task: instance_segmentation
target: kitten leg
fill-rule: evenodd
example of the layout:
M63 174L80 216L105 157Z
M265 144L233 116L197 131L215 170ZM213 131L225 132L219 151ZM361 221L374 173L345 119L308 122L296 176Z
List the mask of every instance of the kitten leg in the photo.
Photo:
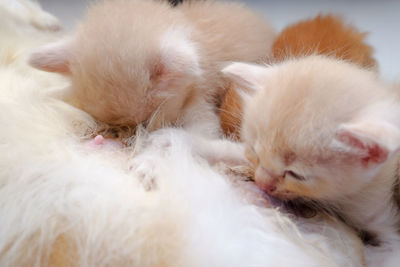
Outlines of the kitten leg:
M148 191L156 188L155 169L156 167L153 162L152 158L153 154L149 153L143 153L136 156L128 162L129 170L130 170L134 171L139 179L144 188L144 189Z
M201 99L194 105L187 110L184 119L184 127L191 136L194 152L206 159L209 163L214 165L219 162L223 162L229 165L239 165L247 163L244 152L244 147L242 144L226 139L219 139L222 134L219 119L214 110L212 105L208 103L205 99Z
M185 130L177 128L165 128L152 132L145 142L145 147L136 155L128 162L129 170L134 171L139 178L142 184L146 190L151 190L157 188L157 182L155 178L156 176L155 172L156 168L153 161L154 154L165 154L169 152L169 150L173 144L178 142L184 146L190 146L191 144L190 140L186 138L189 137L185 131Z
M147 190L153 189L156 185L155 176L155 166L152 159L154 154L164 154L168 153L172 146L179 145L190 149L193 155L198 156L206 160L209 164L214 165L220 162L222 162L229 166L246 165L248 164L244 151L244 145L239 143L228 140L224 140L205 138L203 136L191 133L181 128L165 128L151 133L147 140L147 144L143 151L142 151L131 159L128 164L130 170L132 170L139 176L142 183Z
M201 136L205 138L215 139L220 137L222 135L219 118L216 113L214 109L214 105L209 103L203 98L198 99L196 103L186 109L184 117L182 119L181 123L184 129L191 134Z
M206 159L209 163L213 165L219 162L222 162L230 166L235 165L244 165L248 163L248 162L245 156L245 148L243 144L226 139L213 139L196 138L193 144L194 150L195 153Z

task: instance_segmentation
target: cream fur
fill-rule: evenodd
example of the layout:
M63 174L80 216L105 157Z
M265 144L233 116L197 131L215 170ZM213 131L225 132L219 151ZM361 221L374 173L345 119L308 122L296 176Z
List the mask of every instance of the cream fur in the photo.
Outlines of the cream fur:
M333 221L322 220L311 223L297 222L303 237L297 234L297 229L287 218L275 211L264 207L259 207L246 200L237 188L225 176L190 154L191 145L179 130L163 130L143 139L148 140L168 140L169 146L165 148L150 144L145 150L152 155L157 167L154 171L158 182L158 190L145 191L136 173L127 169L127 162L133 154L132 148L120 151L89 147L83 140L95 127L93 119L87 114L62 101L61 97L69 85L67 80L53 74L40 72L26 65L27 55L41 42L55 37L51 34L47 34L34 30L25 31L26 25L7 23L14 19L1 13L0 102L1 109L0 156L0 266L228 266L360 266L362 256L357 242L343 225Z
M185 125L189 129L211 136L217 136L218 119L215 113L216 105L228 86L218 69L227 61L260 61L268 56L274 37L274 33L270 26L257 15L239 3L208 1L187 1L175 8L170 7L167 1L119 0L115 1L103 1L90 7L86 18L72 38L67 52L63 43L58 51L55 46L36 51L31 58L31 65L48 71L65 72L56 67L58 62L53 55L59 55L59 59L67 61L71 74L72 83L71 98L75 104L101 121L109 123L135 126L140 123L146 124L149 130L157 129L167 125Z
M38 2L34 0L30 1L24 0L0 0L1 8L5 11L13 16L13 20L28 24L37 28L37 29L44 30L57 31L61 29L60 23L58 19L52 15L42 10Z

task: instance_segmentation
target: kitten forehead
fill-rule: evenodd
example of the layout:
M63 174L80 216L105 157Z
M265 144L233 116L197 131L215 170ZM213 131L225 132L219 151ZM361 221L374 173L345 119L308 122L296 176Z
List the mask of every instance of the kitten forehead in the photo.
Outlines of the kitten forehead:
M261 90L264 86L267 80L268 75L271 71L271 68L259 65L246 63L234 62L223 69L222 72L226 74L236 82L245 87L249 89L256 90Z
M384 99L393 99L392 93L387 91L383 85L377 80L375 74L344 62L321 56L311 56L307 58L289 60L276 66L274 71L268 75L268 80L264 82L264 88L252 96L245 104L243 122L243 139L248 143L247 138L257 138L272 153L280 155L288 164L293 158L284 153L294 153L298 159L312 162L331 157L330 152L326 149L331 146L331 141L335 136L335 132L340 124L350 122L360 114L362 114L364 109ZM371 113L383 118L389 109L380 107L371 109L367 117L371 118ZM387 117L400 117L400 113L396 111L396 116L392 115ZM393 138L393 142L397 142L397 138Z

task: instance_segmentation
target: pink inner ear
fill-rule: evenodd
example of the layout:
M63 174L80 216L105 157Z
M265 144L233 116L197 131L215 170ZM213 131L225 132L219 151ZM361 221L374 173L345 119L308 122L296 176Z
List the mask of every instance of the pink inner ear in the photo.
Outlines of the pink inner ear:
M30 59L29 61L30 65L38 69L43 70L49 72L65 73L66 74L70 72L69 65L70 64L66 61L59 61L56 59L51 58L47 56L35 55L33 55Z
M367 137L358 135L355 133L347 131L343 131L338 134L338 139L352 149L348 154L352 157L357 157L362 162L363 166L367 166L371 163L379 164L385 162L389 155L388 149L376 142Z
M44 47L40 48L32 54L29 60L29 64L35 68L50 72L56 72L65 74L70 73L69 63L71 50L71 40L62 40L57 42L46 45Z

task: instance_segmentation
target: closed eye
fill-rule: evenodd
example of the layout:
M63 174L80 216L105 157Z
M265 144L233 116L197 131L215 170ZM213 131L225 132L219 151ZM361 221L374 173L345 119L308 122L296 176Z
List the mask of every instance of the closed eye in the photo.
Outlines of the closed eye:
M285 171L285 176L288 175L289 175L293 178L297 180L303 181L307 179L305 177L298 174L290 170L289 171Z

